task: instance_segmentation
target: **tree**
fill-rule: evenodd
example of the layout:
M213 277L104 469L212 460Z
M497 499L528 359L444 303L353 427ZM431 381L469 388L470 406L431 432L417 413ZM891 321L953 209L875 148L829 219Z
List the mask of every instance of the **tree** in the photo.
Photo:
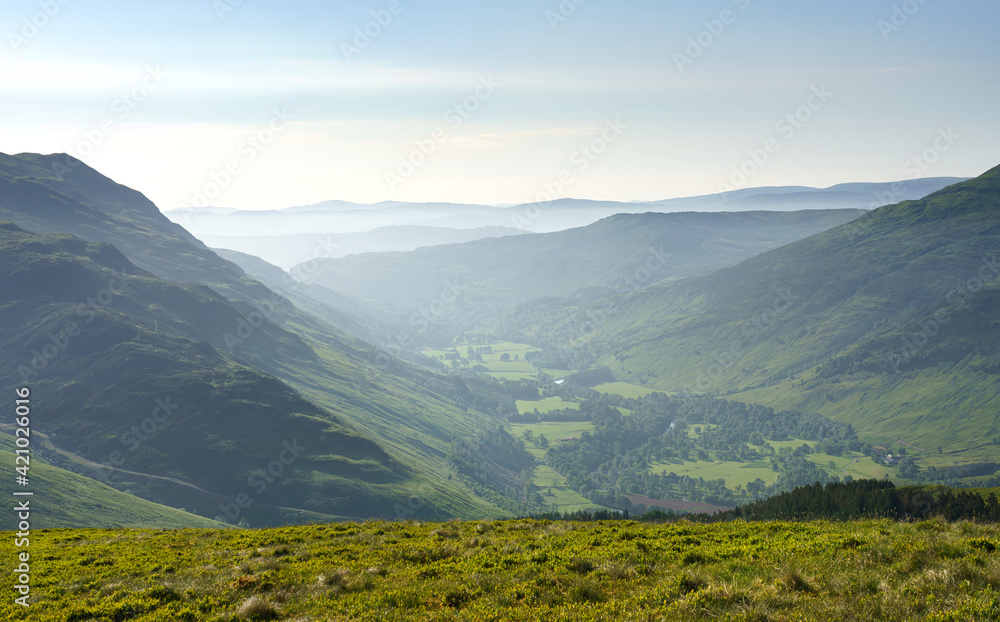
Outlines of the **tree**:
M510 361L510 354L506 352L505 352L501 354L500 359L500 360L505 362Z
M916 464L914 458L910 456L904 456L899 462L898 468L900 477L909 478L916 478L919 474L919 469Z
M549 443L545 435L541 433L538 437L537 446L543 449L548 447Z

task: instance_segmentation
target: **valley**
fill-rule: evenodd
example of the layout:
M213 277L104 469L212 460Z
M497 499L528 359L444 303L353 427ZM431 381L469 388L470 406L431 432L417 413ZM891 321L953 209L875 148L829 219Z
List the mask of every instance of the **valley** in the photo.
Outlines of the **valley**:
M734 507L814 482L889 478L898 483L992 484L997 478L993 434L977 435L929 412L944 407L977 413L960 425L990 430L991 339L979 337L976 355L954 354L991 325L982 314L992 297L993 279L948 293L946 272L991 249L979 197L995 197L996 170L915 201L866 213L850 210L624 213L576 229L477 240L405 251L319 259L290 273L243 253L228 253L233 265L159 215L146 199L81 166L78 177L56 178L42 157L4 156L10 181L0 196L0 215L14 222L3 230L3 258L8 265L5 348L21 363L6 373L53 397L41 406L42 431L67 447L49 456L58 466L84 473L123 445L126 460L107 470L103 482L167 506L200 508L205 518L252 526L333 518L492 517L603 508L643 512L646 503ZM872 358L908 325L929 326L926 341L943 355L901 350ZM146 434L135 432L149 394L178 405ZM867 255L892 247L901 227L913 228L906 257L870 262ZM60 417L72 404L86 404L100 419ZM39 360L44 335L69 354ZM932 296L906 300L918 286L941 292L947 316ZM273 462L283 444L302 448L288 464ZM930 254L938 267L933 281L918 269ZM896 324L866 319L876 312L901 314ZM802 255L822 258L819 274Z
M999 2L850 2L504 2L136 2L17 0L5 4L7 40L0 111L0 452L8 498L0 517L0 620L32 622L559 622L1000 621L1000 143Z

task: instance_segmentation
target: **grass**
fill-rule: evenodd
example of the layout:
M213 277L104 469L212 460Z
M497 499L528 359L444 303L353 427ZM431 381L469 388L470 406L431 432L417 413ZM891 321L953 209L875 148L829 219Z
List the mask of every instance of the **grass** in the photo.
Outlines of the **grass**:
M746 484L759 478L769 485L773 484L777 478L778 473L772 470L765 460L745 463L706 461L699 460L679 463L670 461L658 462L651 462L649 472L654 473L659 473L664 471L668 474L672 472L680 476L700 477L709 480L721 478L725 479L727 487L733 488L738 485L746 486Z
M869 457L856 453L852 453L841 456L831 456L824 454L812 454L805 457L821 467L828 467L828 463L833 461L837 467L832 471L826 469L833 474L840 476L849 475L855 479L881 479L886 473L895 476L895 469L883 464L879 465L874 463ZM897 476L893 480L899 480Z
M548 510L563 512L572 512L580 510L595 510L604 508L592 502L568 486L564 477L546 465L539 464L532 472L532 483L539 488Z
M598 385L593 387L596 391L618 395L628 398L639 398L656 391L652 389L625 382L612 382ZM673 392L665 392L672 396Z
M221 523L186 511L151 502L110 487L92 479L49 464L36 449L31 457L29 475L30 489L36 493L30 500L32 510L31 525L36 528L100 526L111 527L150 527L169 528L192 527L221 527ZM14 437L0 432L0 454L7 456L12 464L15 451ZM0 516L0 528L14 530L17 526L17 515L12 511Z
M525 356L530 352L539 351L539 348L525 344L503 341L499 341L489 344L493 349L492 353L482 355L482 361L469 359L469 349L480 346L460 345L446 350L425 348L421 354L448 363L449 356L453 357L457 355L466 368L477 365L485 366L488 370L488 375L495 378L508 380L537 379L538 371L533 364L525 360ZM505 353L509 356L508 362L500 359Z
M526 430L530 430L534 438L544 434L551 445L557 443L559 438L574 437L579 438L583 432L595 432L592 422L541 422L539 423L531 423L511 424L510 428L515 438L521 438ZM540 459L545 452L532 443L526 443L525 448Z
M42 622L98 620L232 622L255 619L348 621L441 620L596 620L620 622L655 620L987 620L1000 618L1000 556L993 553L1000 542L1000 526L968 523L867 521L786 523L643 524L624 521L579 523L520 520L435 523L397 522L340 523L259 530L48 530L33 532L31 542L31 610L15 605L12 581L0 585L0 619ZM13 560L13 538L0 538L0 556Z

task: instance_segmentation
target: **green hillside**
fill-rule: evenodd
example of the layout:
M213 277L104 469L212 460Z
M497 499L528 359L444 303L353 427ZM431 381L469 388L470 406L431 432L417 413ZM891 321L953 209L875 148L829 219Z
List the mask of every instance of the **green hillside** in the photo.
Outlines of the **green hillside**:
M489 309L498 305L507 307L536 297L604 294L635 289L660 281L702 274L852 220L862 214L863 210L817 210L786 213L766 212L721 213L617 214L588 226L552 233L523 235L423 248L404 253L371 253L316 261L318 268L308 275L308 280L339 291L411 309L447 297L457 297L465 315L489 316Z
M276 503L334 514L375 513L392 498L394 487L409 479L407 469L387 455L381 447L344 426L338 417L306 400L281 382L241 363L225 351L218 328L235 321L239 314L208 288L167 282L145 274L130 264L111 246L86 243L71 236L38 236L7 226L0 236L0 262L9 268L0 277L1 342L12 363L5 371L5 384L28 383L37 399L33 420L39 429L56 436L67 448L93 459L122 454L129 470L173 477L210 491L233 496L246 489L250 474L283 455L292 473L257 496L261 503ZM116 276L110 265L123 266L127 275L107 305L78 307L79 302ZM286 443L305 446L301 456L285 451ZM156 488L144 487L151 496Z
M100 463L142 435L127 434L157 411L157 398L182 405L175 418L156 424L156 434L126 455L134 471L196 484L202 491L161 479L116 473L136 494L174 506L197 507L212 517L245 491L257 503L234 514L265 523L351 516L487 516L502 513L460 482L448 480L447 452L455 436L472 436L491 425L494 417L464 407L438 391L451 388L448 380L401 364L378 348L348 336L316 314L304 312L220 258L186 239L142 195L121 187L81 164L61 182L47 168L58 157L23 155L3 158L0 203L8 214L39 229L85 233L99 239L101 231L142 258L155 251L158 269L180 279L170 265L193 266L200 284L167 282L137 266L111 245L61 235L38 236L9 224L3 229L3 333L0 344L10 364L1 371L9 386L26 381L44 397L42 431L55 433L60 446ZM265 490L250 475L271 465L295 439L311 439L310 456L299 460Z
M29 488L33 493L29 503L32 513L31 526L37 529L93 527L112 528L203 528L220 527L220 523L186 511L153 503L110 487L95 480L51 465L36 447L31 456ZM0 434L0 452L7 456L13 456L15 449L14 438L5 432ZM0 517L0 530L15 531L19 520L12 510Z
M0 342L10 364L2 370L6 386L28 383L38 398L36 427L55 436L63 447L101 464L118 452L127 462L127 470L179 479L224 498L214 501L163 480L145 479L127 484L136 494L176 506L198 506L212 518L242 492L258 501L229 518L268 522L283 521L288 507L330 516L396 515L398 504L407 509L414 494L421 497L419 513L430 516L479 515L496 512L456 485L436 483L434 457L442 467L454 433L474 429L476 419L425 391L403 389L401 381L388 374L376 381L386 390L369 393L351 383L350 372L364 366L325 343L309 343L277 326L259 326L250 348L227 352L225 329L247 319L207 287L162 281L134 267L111 246L88 243L70 236L39 236L7 224L0 232L0 262L10 268L0 275ZM326 385L313 391L330 404L329 409L308 400L288 386L251 365L270 351L285 354L260 365L284 370L305 385ZM279 460L280 484L268 486L251 475ZM369 438L391 428L380 443L395 443L407 466ZM373 435L358 434L347 419L367 421ZM422 421L451 416L435 428L415 430ZM106 304L87 305L87 299L107 290ZM301 456L287 453L288 444L305 447ZM294 362L315 358L311 367ZM328 373L339 369L339 384ZM419 408L423 417L407 416Z
M70 233L89 241L109 243L117 247L136 265L162 278L178 281L198 282L211 286L228 298L253 302L268 299L268 290L247 277L239 267L221 259L184 229L166 219L155 205L139 192L114 182L80 161L65 154L44 155L27 153L10 155L0 153L0 221L12 222L28 230L39 233Z
M29 547L15 548L13 537L0 539L0 555L12 561L16 552L28 552L31 587L28 609L16 604L13 581L0 585L0 615L6 620L58 621L111 620L159 621L342 620L380 622L410 620L569 620L643 622L650 620L818 620L943 621L996 620L1000 615L1000 529L996 525L931 521L901 523L884 520L829 522L638 523L631 521L565 522L522 520L435 523L397 522L350 523L257 530L193 530L165 531L57 530L33 532Z
M555 352L570 343L580 359L607 364L619 379L661 389L725 395L778 408L815 412L852 424L870 441L899 439L915 447L925 464L948 467L996 461L1000 439L1000 334L996 311L1000 290L995 254L1000 245L1000 167L978 178L945 188L923 199L881 208L858 220L756 257L708 276L653 287L612 301L613 313L592 333L580 339L572 331L588 307L563 308L548 317L547 331L536 330L533 342Z

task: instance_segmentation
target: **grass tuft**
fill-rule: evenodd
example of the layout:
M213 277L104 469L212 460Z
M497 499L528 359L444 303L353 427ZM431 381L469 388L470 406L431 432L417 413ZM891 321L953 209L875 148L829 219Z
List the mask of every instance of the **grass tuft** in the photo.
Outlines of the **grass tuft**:
M257 596L251 596L238 607L236 614L239 619L250 621L265 621L277 619L279 616L278 612L274 605Z

